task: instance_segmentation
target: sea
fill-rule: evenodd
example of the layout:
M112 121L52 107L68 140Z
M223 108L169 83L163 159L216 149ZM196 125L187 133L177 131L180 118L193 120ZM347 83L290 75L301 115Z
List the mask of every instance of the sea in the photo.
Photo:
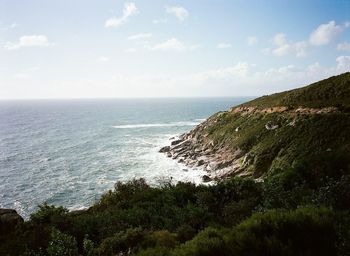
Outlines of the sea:
M44 203L65 207L71 210L83 209L98 201L102 194L113 188L117 181L123 182L136 178L144 178L150 184L155 186L170 179L174 182L185 181L200 183L204 171L199 169L190 169L158 152L161 147L170 144L170 139L190 130L213 114L239 104L252 98L166 98L162 99L108 99L64 100L16 100L0 101L0 208L13 208L26 219L35 211L38 205Z

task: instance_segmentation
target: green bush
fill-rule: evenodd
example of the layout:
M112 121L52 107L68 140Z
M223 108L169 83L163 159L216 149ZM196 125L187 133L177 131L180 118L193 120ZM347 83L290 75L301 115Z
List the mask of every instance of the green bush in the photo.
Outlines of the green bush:
M30 220L35 223L40 224L38 223L43 224L61 222L61 220L65 218L68 211L66 208L62 207L58 207L45 203L43 204L38 206L39 209L34 213L30 216Z
M51 234L51 240L48 245L47 252L49 256L77 256L78 254L78 250L77 243L74 237L71 236L63 233L58 230L54 228L53 227Z
M294 211L280 210L271 210L265 213L256 214L239 225L228 239L232 255L318 255L336 255L337 251L335 246L337 241L337 234L334 215L331 210L324 208L307 207L298 209Z
M171 255L176 256L214 256L221 255L219 256L231 255L227 249L228 247L223 235L223 231L212 228L207 228L199 233L198 235L191 240L180 246L173 251Z
M108 256L109 255L114 255L118 253L128 253L137 249L137 248L144 239L145 234L143 230L139 228L136 228L132 229L128 229L125 231L120 232L115 234L113 237L109 237L103 240L100 245L98 249L99 254Z

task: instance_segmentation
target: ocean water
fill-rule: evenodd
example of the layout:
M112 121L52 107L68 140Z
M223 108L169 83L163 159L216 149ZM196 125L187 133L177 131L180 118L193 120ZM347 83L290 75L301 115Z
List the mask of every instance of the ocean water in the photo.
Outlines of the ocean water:
M102 193L113 188L116 181L124 181L142 177L155 186L160 180L173 177L173 181L184 181L201 182L202 170L191 170L157 152L161 147L169 144L169 138L188 131L215 112L225 109L243 102L248 98L206 98L204 99L135 99L77 100L0 101L0 208L15 208L23 217L28 217L36 208L38 204L45 202L51 204L64 206L71 210L84 208L98 200Z

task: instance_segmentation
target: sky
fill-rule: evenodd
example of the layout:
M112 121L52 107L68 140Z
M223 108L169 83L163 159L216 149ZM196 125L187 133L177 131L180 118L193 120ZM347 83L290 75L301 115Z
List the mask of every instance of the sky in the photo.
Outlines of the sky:
M123 1L117 0L0 0L0 99L92 98L179 97L259 96L302 86L350 70L350 1L344 0L199 0L176 1L144 0Z

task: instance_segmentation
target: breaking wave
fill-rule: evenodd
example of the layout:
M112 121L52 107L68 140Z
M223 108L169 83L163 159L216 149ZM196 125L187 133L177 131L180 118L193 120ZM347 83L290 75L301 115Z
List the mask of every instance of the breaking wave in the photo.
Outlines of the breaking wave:
M155 123L137 124L119 125L113 126L113 128L120 129L131 129L144 128L163 127L173 127L190 126L194 126L199 124L200 123L198 119L197 121L184 121L180 122L162 123Z

